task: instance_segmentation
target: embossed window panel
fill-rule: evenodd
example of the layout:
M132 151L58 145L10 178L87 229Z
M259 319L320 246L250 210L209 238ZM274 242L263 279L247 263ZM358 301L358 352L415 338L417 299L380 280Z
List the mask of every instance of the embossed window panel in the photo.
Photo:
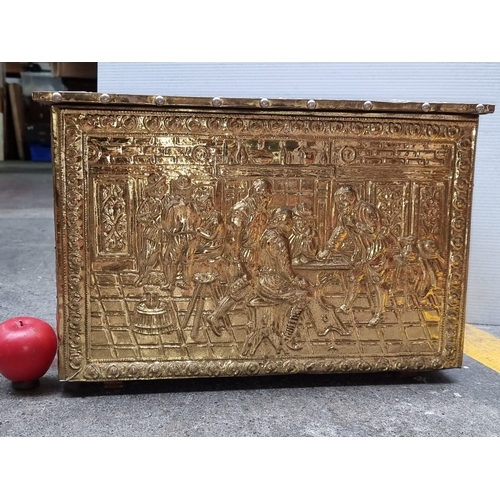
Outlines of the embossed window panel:
M43 92L34 94L35 99L52 103L58 295L59 373L63 381L96 381L279 374L420 370L460 367L462 358L472 182L478 115L493 112L492 105L331 101L223 99Z

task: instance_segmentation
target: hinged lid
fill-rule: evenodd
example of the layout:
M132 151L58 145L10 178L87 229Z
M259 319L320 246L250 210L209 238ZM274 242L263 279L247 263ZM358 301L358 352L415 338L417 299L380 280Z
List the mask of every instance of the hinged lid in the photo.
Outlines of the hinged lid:
M206 97L194 97L151 95L135 95L86 92L46 92L33 92L33 100L53 104L85 104L124 105L166 107L183 107L257 109L271 109L315 111L417 113L438 114L469 114L476 115L493 113L496 107L490 104L474 103L421 102L399 101L371 101L304 99L262 98Z

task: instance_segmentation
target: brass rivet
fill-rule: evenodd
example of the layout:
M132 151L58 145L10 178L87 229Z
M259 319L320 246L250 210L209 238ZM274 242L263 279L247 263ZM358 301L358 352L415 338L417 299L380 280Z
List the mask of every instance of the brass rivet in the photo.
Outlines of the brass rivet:
M363 108L368 111L372 109L373 105L371 101L365 101L363 105Z
M270 106L270 101L266 98L262 98L260 101L260 106L264 108L266 108Z
M52 95L52 101L55 102L60 102L62 99L62 95L58 92L54 92Z
M222 101L220 97L214 97L212 100L212 105L215 107L220 107L222 105Z
M165 102L165 100L163 96L159 95L155 97L155 103L158 105L163 105Z
M103 103L109 103L111 98L110 98L109 94L103 93L100 97L100 101Z
M482 104L478 104L476 107L476 111L479 113L483 113L485 110L486 109L484 105Z
M424 112L428 112L431 108L430 104L426 102L422 104L422 109Z
M308 101L307 104L308 109L315 109L317 105L316 101L315 101L311 99L311 100Z

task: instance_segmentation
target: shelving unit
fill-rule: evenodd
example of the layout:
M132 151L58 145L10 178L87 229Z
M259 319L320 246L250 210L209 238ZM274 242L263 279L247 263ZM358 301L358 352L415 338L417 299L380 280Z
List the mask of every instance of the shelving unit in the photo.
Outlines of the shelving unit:
M50 161L50 113L48 108L32 100L30 95L33 91L44 90L97 91L97 62L58 62L54 63L42 62L31 63L25 62L1 62L0 67L0 161L7 160L17 160Z

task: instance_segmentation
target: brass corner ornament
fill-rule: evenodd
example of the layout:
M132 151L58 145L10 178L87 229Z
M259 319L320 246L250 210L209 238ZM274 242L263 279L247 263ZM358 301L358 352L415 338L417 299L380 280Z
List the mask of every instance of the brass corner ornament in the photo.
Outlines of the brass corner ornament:
M101 381L278 374L422 370L460 367L462 354L473 167L478 115L494 112L492 105L255 99L197 98L37 92L33 98L52 104L57 251L59 374L64 381Z

